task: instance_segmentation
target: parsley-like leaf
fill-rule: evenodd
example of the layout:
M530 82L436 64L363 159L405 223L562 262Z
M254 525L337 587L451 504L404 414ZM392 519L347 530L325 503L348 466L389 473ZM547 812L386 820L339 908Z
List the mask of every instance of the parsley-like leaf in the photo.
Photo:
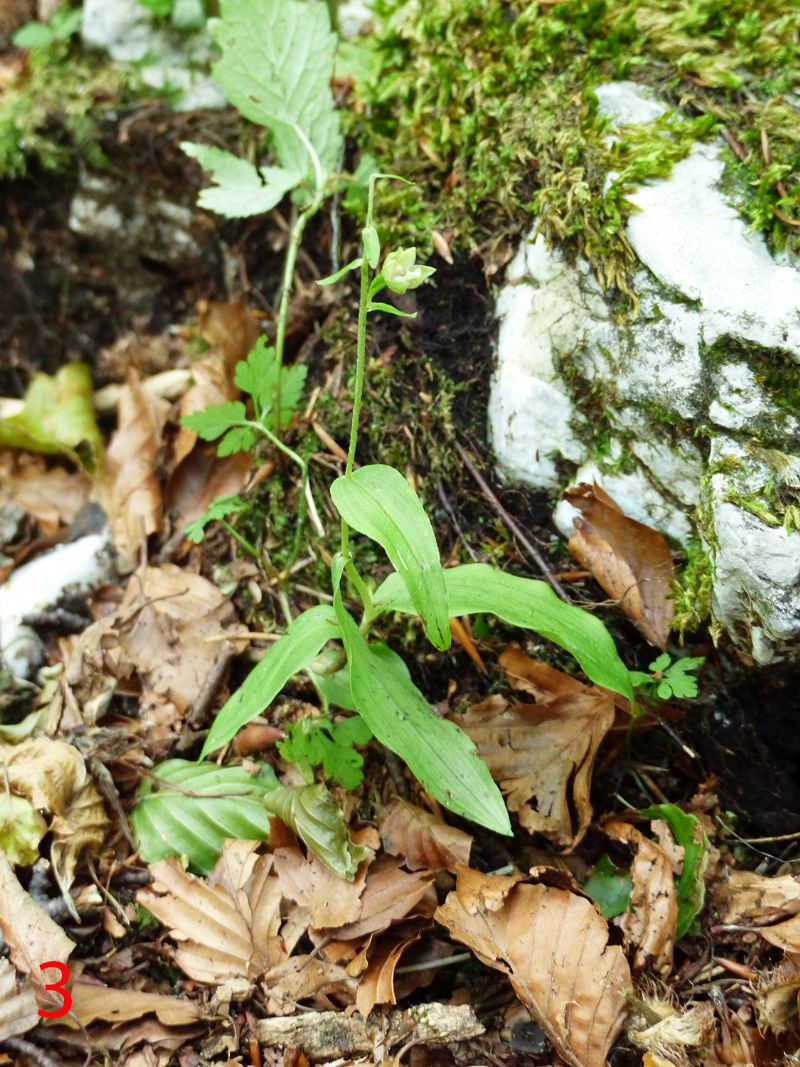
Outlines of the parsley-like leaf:
M217 456L222 457L244 451L250 451L255 447L256 437L254 430L246 427L237 427L228 431L217 447Z
M359 716L355 716L334 724L325 718L307 718L288 725L286 738L278 743L278 748L283 758L297 765L305 772L321 764L326 775L336 781L345 789L355 788L363 779L363 757L353 747L366 745L372 737L371 731Z
M265 427L272 430L272 407L276 381L277 365L275 349L267 344L263 337L258 340L245 361L237 363L235 374L235 384L244 392L253 397L257 413ZM298 406L307 375L307 367L302 364L283 367L281 371L281 429L287 425Z
M184 534L191 542L199 544L203 539L206 526L210 523L246 511L249 505L244 499L237 495L232 495L219 498L212 502L204 515L185 526Z
M246 417L246 410L244 404L238 401L230 401L219 404L209 405L204 409L185 416L181 419L181 424L197 433L200 438L207 441L216 440L237 423L243 421Z
M215 184L210 188L202 190L198 199L198 205L228 218L239 218L265 213L277 205L289 190L293 189L303 177L303 171L291 171L278 167L257 167L249 162L221 149L184 141L180 146L186 154L197 160L204 169L209 171Z

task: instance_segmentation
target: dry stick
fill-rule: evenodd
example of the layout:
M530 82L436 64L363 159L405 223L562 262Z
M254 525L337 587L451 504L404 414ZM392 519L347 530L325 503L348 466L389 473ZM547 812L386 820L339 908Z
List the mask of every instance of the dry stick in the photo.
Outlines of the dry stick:
M193 704L187 717L187 722L190 728L194 730L202 729L207 725L215 699L225 680L230 663L234 655L234 647L229 643L223 643L216 656L205 678L200 692Z
M472 561L476 563L480 562L479 558L467 540L460 525L457 517L450 501L446 494L441 481L437 485L437 490L440 501L449 519Z
M510 514L505 509L477 468L464 448L456 441L454 446L458 454L490 504L500 517L513 535L539 569L546 580L560 598L567 603L571 603L570 599L545 559L527 537Z
M0 1043L10 1049L28 1057L39 1067L59 1067L59 1064L46 1053L38 1046L33 1043L18 1037L7 1037Z

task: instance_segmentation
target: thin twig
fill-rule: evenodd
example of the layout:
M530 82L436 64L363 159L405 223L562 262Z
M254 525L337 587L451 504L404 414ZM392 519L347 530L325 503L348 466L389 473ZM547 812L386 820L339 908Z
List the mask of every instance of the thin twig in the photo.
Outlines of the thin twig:
M476 563L481 561L467 540L460 525L457 517L450 501L446 494L441 481L437 485L437 490L440 501L450 521L471 559Z
M59 1064L40 1048L33 1043L18 1037L7 1037L2 1042L6 1047L23 1055L27 1056L40 1067L59 1067Z
M538 568L559 597L566 603L570 603L570 599L547 562L541 554L527 537L510 514L505 509L477 468L464 448L456 441L454 446L458 454L490 504L506 525L511 533Z
M229 666L234 654L233 646L229 643L224 643L218 650L214 660L206 675L200 692L194 702L187 716L187 723L191 729L196 730L202 729L207 725L215 699L223 685L228 672Z

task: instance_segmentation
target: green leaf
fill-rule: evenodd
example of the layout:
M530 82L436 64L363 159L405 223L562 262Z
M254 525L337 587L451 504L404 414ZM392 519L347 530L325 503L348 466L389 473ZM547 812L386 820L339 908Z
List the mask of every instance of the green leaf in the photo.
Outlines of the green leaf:
M324 286L334 284L348 273L361 267L363 260L359 257L349 263L333 274L317 281L317 284Z
M376 655L368 645L352 617L343 606L341 594L337 588L334 602L348 659L352 696L357 710L377 739L403 759L422 786L448 809L498 833L511 835L510 821L503 799L486 765L480 758L469 736L453 723L438 717L407 674L399 656Z
M352 881L355 877L359 864L373 855L372 850L352 842L342 811L324 784L288 787L280 786L264 797L264 806L298 835L315 855L341 878Z
M279 784L271 767L263 764L257 777L238 767L219 767L214 764L172 759L158 765L152 770L156 781L142 780L136 805L129 816L140 857L145 863L153 863L167 856L187 855L191 868L205 875L212 870L218 858L225 837L267 841L269 832L268 821L264 816L263 798Z
M322 765L326 775L336 780L343 789L353 789L363 781L363 757L354 749L355 745L364 746L371 740L372 735L367 726L358 715L336 724L324 717L314 718L307 717L288 725L286 738L276 744L283 758L300 766L303 770Z
M181 420L181 424L197 433L200 438L207 441L216 440L237 423L246 420L246 410L244 404L239 401L229 401L219 404L209 405L201 411L197 411L185 416Z
M13 34L12 42L16 47L30 49L49 46L56 39L56 35L49 25L32 20L24 25Z
M34 809L29 801L2 791L0 795L0 851L4 851L9 862L14 865L29 866L37 862L40 857L38 845L49 829L43 817Z
M677 843L684 848L684 857L682 870L676 885L678 916L676 928L676 940L685 935L702 909L705 897L705 885L704 876L708 861L709 841L698 818L684 811L675 805L667 803L650 806L639 813L647 819L662 819L667 822Z
M632 881L626 871L616 865L607 854L603 854L595 865L593 872L582 888L584 893L594 901L604 918L613 918L629 909L632 886Z
M215 185L200 192L197 202L200 206L228 218L241 218L265 213L275 207L291 189L298 185L305 171L289 171L282 168L270 167L258 168L249 162L221 149L190 142L181 142L181 149L210 173Z
M95 418L91 374L88 366L80 363L67 363L53 377L37 373L30 382L25 397L23 410L16 415L0 420L0 447L9 447L50 454L65 454L91 472L95 472L101 463L103 451L102 438Z
M380 259L381 246L379 236L375 227L371 225L366 227L362 231L362 240L364 248L369 264L372 269L376 268Z
M327 175L337 170L342 140L339 117L334 107L330 84L333 73L336 36L331 30L327 4L320 0L220 0L220 19L209 24L222 49L222 58L214 65L213 74L229 100L246 118L271 130L274 149L280 164L288 171L307 174L311 166L308 150L293 126L297 125L310 141Z
M561 601L546 583L514 576L482 564L470 564L443 570L451 616L484 612L494 614L506 622L538 633L570 652L593 682L633 700L633 690L628 671L620 659L610 634L600 621L581 609ZM415 613L415 605L400 576L392 574L388 577L374 595L375 610Z
M228 431L217 446L217 456L223 457L240 452L248 452L254 449L256 441L256 434L254 429L247 427L237 427Z
M294 620L286 633L248 675L243 684L229 699L218 714L207 736L200 758L222 747L235 736L239 729L264 710L272 702L291 676L301 670L315 657L326 642L341 635L333 609L328 605L318 605L303 613Z
M235 372L235 384L244 392L253 397L257 412L262 424L271 430L275 430L272 424L273 414L272 410L277 374L277 357L274 347L268 346L265 338L260 337L244 361L238 362ZM308 368L303 364L290 365L281 368L281 429L288 424L298 406L305 383Z
M205 533L205 529L208 524L248 510L249 506L248 502L238 495L231 495L218 498L211 503L205 514L187 525L184 530L184 536L194 543L198 544L202 542Z
M346 663L343 667L331 674L319 674L312 668L326 655L324 650L322 654L315 663L310 664L310 673L315 684L329 702L339 708L353 712L357 710L352 698L349 668ZM393 666L397 662L397 656L387 645L379 641L370 644L370 649L375 656L382 658L389 664ZM407 667L404 661L398 660L407 677L411 677ZM335 656L341 655L341 650L332 647L330 651ZM356 723L360 719L348 719L347 723Z
M450 647L450 636L447 594L434 532L421 502L401 473L390 466L374 464L362 467L349 476L336 479L330 489L333 501L342 516L349 525L377 542L383 547L396 570L402 577L410 594L415 611L421 618L428 638L435 647L444 650Z
M382 302L370 301L367 307L367 311L381 311L400 317L415 319L418 313L410 313L402 311L392 305Z
M83 12L80 8L74 9L63 7L56 10L51 17L50 26L56 39L60 41L66 41L80 29L83 18Z
M667 669L671 662L671 657L669 653L664 652L657 657L649 666L650 672L661 672Z

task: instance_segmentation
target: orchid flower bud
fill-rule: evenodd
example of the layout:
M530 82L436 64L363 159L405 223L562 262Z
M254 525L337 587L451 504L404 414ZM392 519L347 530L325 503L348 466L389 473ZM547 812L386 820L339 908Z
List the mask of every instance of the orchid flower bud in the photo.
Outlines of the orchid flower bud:
M418 287L435 272L435 268L416 263L416 247L393 250L386 256L381 272L386 286L393 292L400 294Z

